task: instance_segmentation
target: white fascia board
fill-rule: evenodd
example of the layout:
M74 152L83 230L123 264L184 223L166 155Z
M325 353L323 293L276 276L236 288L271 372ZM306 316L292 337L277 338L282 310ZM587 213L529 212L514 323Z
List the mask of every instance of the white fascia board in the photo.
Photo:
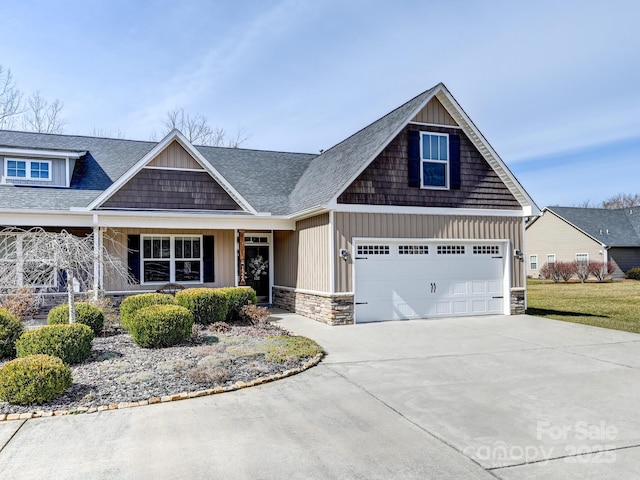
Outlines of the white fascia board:
M183 212L127 212L113 211L109 212L65 211L41 211L37 212L13 211L0 211L0 224L15 226L50 226L91 227L96 226L116 228L121 227L154 228L158 229L175 228L204 229L244 229L267 230L295 230L295 221L282 217L243 215L190 214Z
M0 147L0 155L5 156L13 156L41 158L55 158L62 159L66 158L77 159L85 155L87 151L64 151L48 150L30 149L22 148Z
M41 211L35 212L10 210L12 211L0 211L0 223L4 225L11 226L29 227L40 226L44 227L53 226L84 227L91 227L94 225L92 215L85 212L53 211Z
M540 214L540 209L529 195L494 149L492 147L455 99L443 84L439 84L437 91L435 95L443 106L454 119L460 125L467 136L474 144L481 154L498 175L514 196L518 200L522 207L530 207L530 216L536 216Z
M295 222L282 218L249 216L241 217L206 215L208 216L187 216L183 215L171 217L167 216L139 216L105 215L99 214L99 225L114 228L120 227L143 228L151 228L160 229L164 228L193 229L233 229L246 230L250 229L259 230L295 230Z
M87 206L87 210L92 210L98 207L106 201L113 195L126 183L168 146L171 142L175 140L190 154L199 162L202 166L220 185L246 212L256 214L257 212L226 180L178 130L174 129L159 142L131 168L90 204Z
M399 206L395 206L356 204L336 204L328 205L334 212L361 213L407 214L435 215L483 216L508 217L524 217L529 216L528 212L524 209L514 210L490 209L455 208L437 207Z

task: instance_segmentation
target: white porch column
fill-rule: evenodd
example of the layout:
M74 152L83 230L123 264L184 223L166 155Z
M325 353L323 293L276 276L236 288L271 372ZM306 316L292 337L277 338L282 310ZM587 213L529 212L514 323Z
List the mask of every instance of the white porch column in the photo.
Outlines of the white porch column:
M100 227L94 224L93 229L93 239L94 255L93 268L94 272L93 287L93 293L94 299L98 300L99 294L101 271L100 264L101 266L101 258L100 231Z

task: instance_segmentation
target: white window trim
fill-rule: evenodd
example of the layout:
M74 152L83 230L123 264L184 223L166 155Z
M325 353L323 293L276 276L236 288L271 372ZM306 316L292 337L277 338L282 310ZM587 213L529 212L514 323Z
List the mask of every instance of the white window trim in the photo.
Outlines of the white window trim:
M203 260L204 254L203 235L191 234L142 234L140 241L140 285L162 285L166 283L176 283L176 272L175 266L177 261L198 261L193 259L175 258L175 238L198 238L200 242L200 279L197 281L178 281L182 284L203 284L204 266ZM170 238L170 256L167 258L159 258L157 259L144 257L144 240L151 238ZM169 262L169 281L157 281L149 282L145 281L145 274L144 269L145 261L165 261Z
M546 259L547 259L547 263L556 263L556 255L554 254L547 254ZM552 259L554 260L550 260L550 257L554 258Z
M587 253L576 253L575 255L575 259L577 263L579 261L577 256L586 256L586 261L584 262L588 263L589 261L589 254Z
M530 270L538 270L539 263L538 262L538 256L537 254L533 254L529 256L529 266ZM533 266L534 264L535 262L535 267Z
M38 159L17 158L5 157L4 160L4 175L5 179L9 180L30 181L35 181L52 182L52 160ZM8 175L8 162L10 161L25 162L26 173L26 177L16 177ZM49 175L48 178L32 178L32 163L44 163L48 164L48 171Z
M450 190L450 169L449 134L437 132L425 131L420 131L420 189L437 190ZM447 161L426 159L423 158L423 135L441 136L446 138L447 146ZM445 186L425 186L423 175L424 169L423 167L424 163L436 163L445 164Z

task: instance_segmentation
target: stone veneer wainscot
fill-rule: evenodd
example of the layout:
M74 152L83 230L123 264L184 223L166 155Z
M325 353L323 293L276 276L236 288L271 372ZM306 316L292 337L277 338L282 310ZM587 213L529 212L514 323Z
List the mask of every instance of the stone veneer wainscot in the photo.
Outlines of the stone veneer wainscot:
M273 288L273 305L284 309L330 325L345 325L354 323L353 299L353 295L349 294L327 294L296 290L292 288L278 286Z

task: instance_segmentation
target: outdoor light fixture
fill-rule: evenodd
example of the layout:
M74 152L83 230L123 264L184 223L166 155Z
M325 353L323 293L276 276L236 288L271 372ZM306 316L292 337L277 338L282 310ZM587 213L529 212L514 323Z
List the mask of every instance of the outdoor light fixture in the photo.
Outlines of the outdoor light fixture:
M521 260L524 258L524 255L522 251L518 249L515 249L514 254L514 256Z
M347 249L340 249L340 258L341 256L342 260L347 261L349 257L349 253Z

